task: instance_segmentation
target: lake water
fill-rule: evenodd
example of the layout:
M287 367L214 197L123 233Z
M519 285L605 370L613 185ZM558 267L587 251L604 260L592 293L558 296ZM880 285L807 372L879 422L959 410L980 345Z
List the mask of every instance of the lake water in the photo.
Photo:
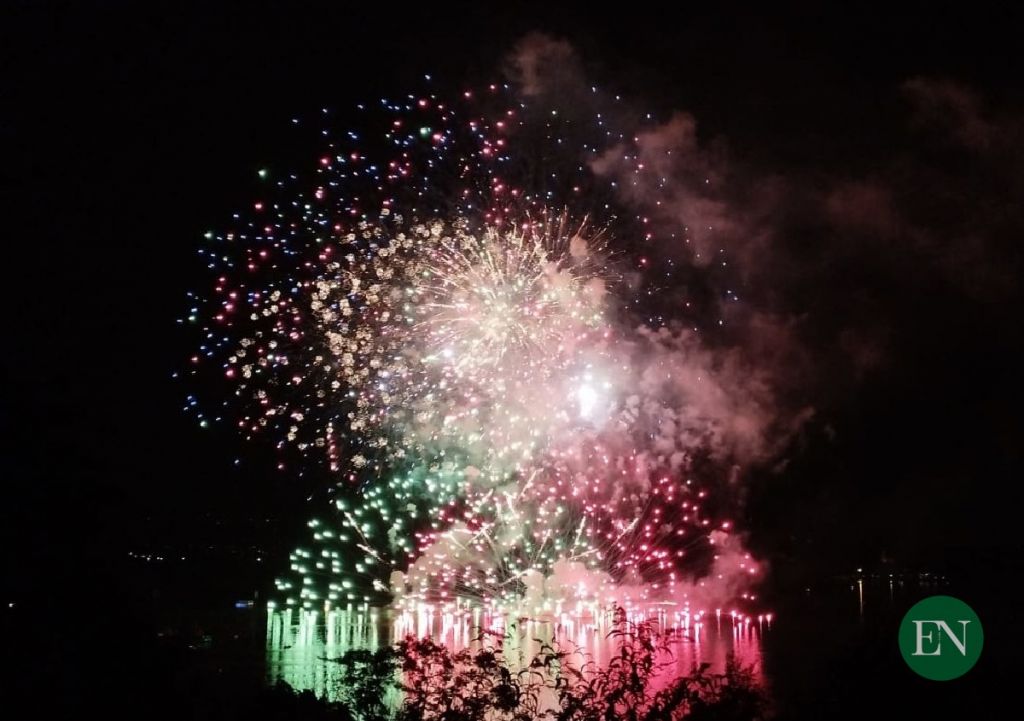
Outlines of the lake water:
M267 622L267 673L269 682L284 681L298 690L312 689L318 696L337 700L343 667L334 660L353 648L375 650L410 636L431 638L455 651L479 647L481 632L487 630L503 638L504 658L513 667L525 667L545 643L557 643L561 649L578 649L582 655L575 657L580 666L585 658L603 667L617 650L617 640L609 636L613 625L610 613L568 613L530 617L511 617L478 609L442 612L431 609L407 612L363 606L353 606L316 614L294 610L269 612ZM671 664L661 672L667 680L695 671L701 664L708 663L712 672L722 672L730 655L740 664L751 669L758 680L763 678L762 639L771 632L771 618L765 615L743 619L726 612L701 616L662 607L630 611L630 621L650 620L663 630L672 629L678 640L672 644Z

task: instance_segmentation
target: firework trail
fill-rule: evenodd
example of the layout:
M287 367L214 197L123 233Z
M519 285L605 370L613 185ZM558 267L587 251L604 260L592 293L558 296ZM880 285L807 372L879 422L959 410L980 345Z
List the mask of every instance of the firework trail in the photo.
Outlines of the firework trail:
M212 292L194 295L188 321L201 328L202 342L191 363L195 386L214 398L226 386L220 405L194 394L188 402L201 424L227 419L247 438L266 437L280 452L282 470L324 468L333 488L333 506L311 523L312 543L292 553L290 573L277 581L281 604L312 608L394 596L403 602L467 600L493 604L628 600L705 601L724 588L733 596L748 595L747 580L757 569L715 507L715 470L730 463L729 445L742 442L742 426L707 410L723 406L718 359L704 351L688 316L665 316L658 289L671 282L671 271L644 253L652 237L643 217L621 204L617 187L592 169L634 136L611 127L617 112L567 112L527 102L503 84L447 100L430 91L355 111L361 132L326 133L326 149L310 173L282 178L261 170L266 192L230 231L209 233L203 253L213 276ZM644 165L626 151L619 162Z

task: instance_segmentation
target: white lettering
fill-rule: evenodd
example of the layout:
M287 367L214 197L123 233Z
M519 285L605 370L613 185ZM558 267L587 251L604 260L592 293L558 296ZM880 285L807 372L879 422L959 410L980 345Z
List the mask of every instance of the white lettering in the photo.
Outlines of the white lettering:
M913 620L916 627L916 649L912 656L932 656L941 655L941 642L936 638L934 652L925 652L923 648L923 641L933 641L933 632L925 634L923 630L924 624L933 624L948 636L961 654L966 656L966 633L968 620L958 620L962 627L962 640L958 638L946 622L941 620Z

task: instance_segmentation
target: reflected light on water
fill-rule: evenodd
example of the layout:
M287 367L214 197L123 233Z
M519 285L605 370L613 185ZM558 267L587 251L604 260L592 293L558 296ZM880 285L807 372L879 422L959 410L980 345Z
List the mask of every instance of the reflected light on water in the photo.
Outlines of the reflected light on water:
M577 663L589 660L601 668L617 651L617 640L608 636L612 629L612 612L583 607L567 612L531 617L516 617L482 608L437 608L426 604L405 610L360 606L332 609L325 613L297 610L271 610L267 617L267 671L270 684L282 680L298 690L311 690L319 696L337 701L342 672L341 665L333 661L353 649L375 650L409 636L428 637L454 651L480 648L482 631L492 631L502 635L506 662L512 667L525 668L544 645L556 643L564 650L578 649ZM763 682L761 641L771 629L771 615L748 616L720 609L708 615L674 607L635 607L627 611L630 622L651 621L659 630L674 634L677 639L659 686L709 663L711 672L722 672L731 654L740 665L752 668L756 680Z

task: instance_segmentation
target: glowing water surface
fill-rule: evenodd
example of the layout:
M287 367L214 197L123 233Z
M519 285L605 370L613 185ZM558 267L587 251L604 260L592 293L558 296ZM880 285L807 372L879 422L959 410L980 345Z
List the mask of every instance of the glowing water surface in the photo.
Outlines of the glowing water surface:
M284 681L297 690L310 689L319 696L337 700L343 667L333 660L350 650L362 648L375 650L409 636L428 637L455 650L479 647L482 630L503 634L505 659L512 666L525 667L545 643L557 642L563 650L577 649L598 666L604 666L617 651L617 639L608 636L612 629L611 614L586 612L539 615L535 617L512 617L478 608L444 612L427 606L410 612L364 606L352 606L318 613L290 610L269 612L267 623L267 671L269 683ZM770 633L771 617L738 617L726 611L698 616L664 607L630 611L630 621L649 619L661 629L675 629L679 639L672 647L671 665L663 672L659 686L678 676L692 673L703 664L710 664L710 672L722 672L730 655L743 667L750 667L759 683L764 681L761 644L763 636Z

